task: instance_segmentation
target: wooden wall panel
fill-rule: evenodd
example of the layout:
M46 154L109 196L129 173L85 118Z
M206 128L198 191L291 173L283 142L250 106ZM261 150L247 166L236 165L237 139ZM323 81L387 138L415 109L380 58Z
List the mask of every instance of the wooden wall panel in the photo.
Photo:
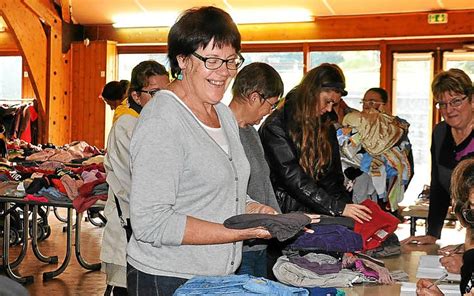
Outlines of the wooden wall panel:
M474 10L463 10L459 11L447 11L449 23L432 25L427 23L427 12L414 13L374 15L329 17L317 18L314 22L286 24L266 24L238 25L244 42L278 41L282 42L295 41L300 41L365 38L385 38L419 36L434 36L445 35L474 34ZM167 43L168 28L130 28L116 29L109 25L100 26L85 26L85 36L92 40L113 40L122 43Z
M112 42L102 41L93 41L87 46L80 42L73 42L71 47L72 55L72 66L71 70L72 92L72 140L83 140L93 145L103 148L105 141L104 137L105 131L105 104L98 97L102 89L108 78L106 73L110 72L110 79L115 79L116 67L116 44Z

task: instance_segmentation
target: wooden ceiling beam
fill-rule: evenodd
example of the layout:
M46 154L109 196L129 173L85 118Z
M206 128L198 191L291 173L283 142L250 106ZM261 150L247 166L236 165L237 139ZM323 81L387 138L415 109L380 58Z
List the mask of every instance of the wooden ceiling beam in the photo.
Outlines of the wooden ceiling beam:
M0 0L0 12L8 26L12 36L21 52L24 59L25 59L29 69L29 74L35 94L38 100L39 111L41 115L45 116L46 105L47 65L47 49L46 47L47 41L43 27L39 19L32 11L22 4L18 5L9 0Z
M448 11L448 24L428 24L428 12L393 14L323 17L316 18L315 22L275 24L250 24L238 26L244 42L260 42L264 41L277 42L305 42L331 40L338 40L369 39L407 38L418 36L428 36L433 37L451 35L474 35L474 10L463 10L459 11ZM169 28L125 28L117 29L110 25L89 26L85 27L85 36L91 40L114 40L121 44L132 43L136 44L145 43L159 43L166 44Z
M41 19L49 26L54 27L61 23L61 19L57 14L52 3L50 1L44 0L40 1L36 0L22 0L23 3L30 9Z

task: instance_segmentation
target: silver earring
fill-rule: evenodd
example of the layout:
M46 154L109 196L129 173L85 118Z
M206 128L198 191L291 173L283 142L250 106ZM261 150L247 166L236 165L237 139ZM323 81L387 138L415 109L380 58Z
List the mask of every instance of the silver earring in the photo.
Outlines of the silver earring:
M177 77L177 80L181 80L179 81L183 80L183 74L181 73L179 73Z

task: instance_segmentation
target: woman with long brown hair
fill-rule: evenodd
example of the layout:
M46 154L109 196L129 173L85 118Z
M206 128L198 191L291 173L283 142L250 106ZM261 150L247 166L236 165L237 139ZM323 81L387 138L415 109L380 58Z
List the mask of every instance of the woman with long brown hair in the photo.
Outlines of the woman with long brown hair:
M359 222L371 220L370 210L362 205L351 204L351 199L344 186L338 146L334 127L331 122L329 114L339 103L343 95L347 95L345 89L345 79L342 71L337 65L324 63L308 72L300 84L287 94L283 107L277 110L270 115L260 129L260 136L271 171L272 184L281 208L284 213L298 211L350 217Z

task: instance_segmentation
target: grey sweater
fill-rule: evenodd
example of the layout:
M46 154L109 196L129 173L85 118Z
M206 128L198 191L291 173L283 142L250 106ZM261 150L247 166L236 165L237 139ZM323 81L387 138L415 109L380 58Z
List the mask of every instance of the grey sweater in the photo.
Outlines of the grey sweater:
M254 200L260 203L270 206L280 213L281 213L270 179L270 170L265 158L264 151L258 133L253 126L251 126L244 128L239 128L239 132L241 141L248 160L250 164L250 176L248 185L247 194ZM256 251L266 249L267 243L250 246L244 245L244 251Z
M233 273L239 265L241 260L242 242L214 245L181 245L186 224L186 216L192 216L199 219L220 223L231 216L244 213L245 209L247 185L249 176L249 165L239 138L238 126L229 108L221 103L214 105L229 144L229 154L225 153L212 139L189 111L171 91L160 91L144 108L132 136L131 149L132 184L130 199L130 213L133 235L127 247L127 261L138 270L149 274L187 278L199 275L224 275Z

